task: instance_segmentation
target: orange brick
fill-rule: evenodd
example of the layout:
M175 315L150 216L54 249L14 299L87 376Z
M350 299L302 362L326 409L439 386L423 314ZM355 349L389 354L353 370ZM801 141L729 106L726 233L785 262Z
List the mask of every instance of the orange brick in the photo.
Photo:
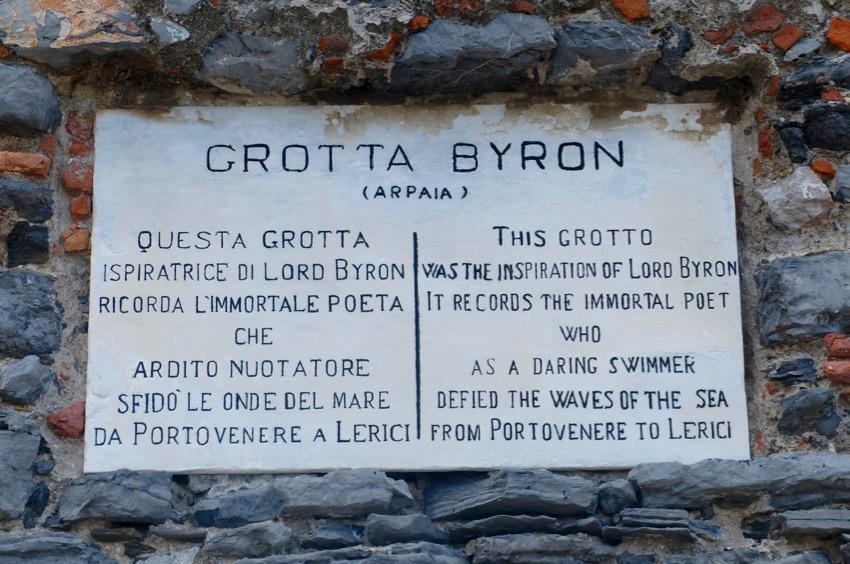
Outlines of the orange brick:
M780 87L780 79L778 75L773 75L770 79L768 83L767 92L768 95L772 96L776 95L779 91Z
M408 26L409 31L416 31L421 30L427 28L430 22L430 18L426 15L416 15L409 21Z
M707 31L703 34L703 38L710 43L716 45L721 45L729 41L734 33L736 28L735 22L730 22L720 29Z
M362 57L371 60L384 62L389 60L396 49L400 44L400 37L396 32L392 32L390 39L385 46L385 47L362 55Z
M791 48L795 44L805 35L805 31L792 23L789 23L773 33L772 40L775 45L784 52Z
M85 412L85 401L80 401L69 406L64 409L51 413L47 417L47 422L55 434L62 437L76 439L82 437L84 432Z
M822 177L826 179L830 179L835 176L836 170L831 162L824 160L820 159L812 161L811 166L812 170L818 174Z
M437 15L443 18L447 18L452 16L454 11L454 0L434 0L434 5Z
M79 226L75 223L73 223L63 232L63 239L65 250L68 252L76 252L85 251L90 248L90 232L87 228Z
M785 20L785 14L774 7L773 4L765 4L752 9L741 25L742 31L747 35L753 35L757 33L768 31L775 31Z
M727 54L731 54L736 52L740 50L740 47L736 45L729 45L723 48L723 53Z
M58 141L56 137L51 134L47 134L43 140L41 148L43 152L52 158L53 157L58 146Z
M91 146L89 142L81 139L72 138L71 143L69 148L69 152L72 156L79 157L87 157L91 155Z
M485 7L482 1L478 0L460 0L458 4L458 9L461 16L467 18L471 17L483 11Z
M69 204L69 208L72 218L79 220L87 219L91 216L92 208L92 199L90 195L86 194L81 194L71 200Z
M516 13L533 14L536 10L535 4L529 1L525 0L510 0L506 9L510 12Z
M89 163L78 160L72 160L61 176L62 184L69 192L74 193L82 192L91 194L93 190L93 166Z
M772 138L773 130L769 125L759 131L758 136L759 153L766 158L772 157L773 153Z
M826 38L832 44L839 49L846 52L850 50L850 19L840 18L837 17L832 19Z
M45 155L32 153L23 153L0 151L0 172L11 172L39 178L47 178L51 164L51 159Z
M756 159L753 162L753 173L755 177L761 177L762 173L762 164L760 160Z
M337 69L343 67L344 63L344 59L341 57L325 57L323 60L324 67L328 68Z
M4 59L9 57L11 53L9 49L3 46L0 46L0 59Z
M324 53L329 52L340 52L345 51L348 47L348 41L345 37L339 36L324 36L319 39L318 44L318 50Z
M821 93L821 99L826 100L824 101L842 102L844 101L844 97L842 93L838 89L834 87L830 87L825 91Z
M650 8L647 0L612 0L613 7L616 9L631 21L648 17L650 14Z
M824 342L827 347L827 353L829 357L846 358L850 358L850 338L846 334L838 333L829 333L823 337Z
M845 384L850 384L850 360L834 360L830 361L826 361L823 366L824 374L829 380Z

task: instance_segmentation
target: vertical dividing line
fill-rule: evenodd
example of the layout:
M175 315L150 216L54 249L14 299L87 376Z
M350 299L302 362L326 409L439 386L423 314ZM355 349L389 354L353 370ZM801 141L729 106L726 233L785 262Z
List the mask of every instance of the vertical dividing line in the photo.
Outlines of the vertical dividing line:
M418 235L415 231L413 234L413 268L414 298L415 360L416 403L416 434L417 440L421 440L421 370L420 327L420 310L419 287L418 279L419 275L418 240Z

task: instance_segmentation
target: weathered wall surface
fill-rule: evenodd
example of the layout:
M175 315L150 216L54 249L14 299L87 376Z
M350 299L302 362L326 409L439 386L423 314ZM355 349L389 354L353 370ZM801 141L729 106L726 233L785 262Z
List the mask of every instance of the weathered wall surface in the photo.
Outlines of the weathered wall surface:
M0 514L0 561L7 562L254 562L753 562L850 562L850 509L850 420L844 386L850 379L850 266L845 202L850 201L850 54L850 12L833 0L713 0L705 3L682 0L381 0L348 2L341 0L5 0L0 5ZM152 473L81 474L87 342L88 276L95 108L214 104L433 104L471 101L528 104L543 100L617 103L718 101L733 126L750 431L753 461L644 465L627 472L514 472L388 475L376 470L341 470L322 476L187 476Z

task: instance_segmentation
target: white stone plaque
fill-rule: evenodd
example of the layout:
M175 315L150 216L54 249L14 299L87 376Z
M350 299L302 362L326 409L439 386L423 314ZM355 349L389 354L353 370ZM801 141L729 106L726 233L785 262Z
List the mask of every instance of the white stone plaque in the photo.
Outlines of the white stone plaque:
M486 469L508 467L626 467L645 462L749 457L729 127L716 107L691 105L645 106L629 109L539 104L531 106L365 107L183 107L160 112L100 111L97 118L85 470L104 471L120 468L178 471L318 471L341 467L375 467L398 470Z

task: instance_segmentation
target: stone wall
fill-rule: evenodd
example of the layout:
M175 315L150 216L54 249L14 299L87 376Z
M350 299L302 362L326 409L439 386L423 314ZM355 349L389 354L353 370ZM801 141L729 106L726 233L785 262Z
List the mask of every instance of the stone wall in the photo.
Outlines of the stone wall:
M539 563L572 562L850 562L850 440L846 385L850 378L850 260L845 203L850 201L850 18L850 13L836 0L705 0L369 0L77 0L2 0L0 9L0 399L0 562L317 562ZM81 475L87 341L89 231L92 214L94 109L99 108L219 104L236 105L316 103L377 104L465 103L470 101L532 104L538 101L632 104L710 101L722 104L734 131L734 153L752 461L651 464L620 472L495 471L490 473L390 474L374 470L338 470L325 475L217 476L122 472Z

